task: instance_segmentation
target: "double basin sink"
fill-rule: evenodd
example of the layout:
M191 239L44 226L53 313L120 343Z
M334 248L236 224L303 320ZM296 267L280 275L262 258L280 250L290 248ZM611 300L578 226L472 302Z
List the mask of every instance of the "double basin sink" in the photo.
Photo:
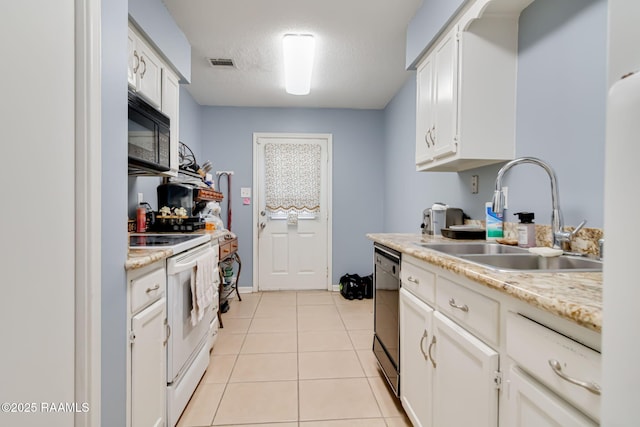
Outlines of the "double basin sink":
M556 272L597 272L602 271L602 262L595 259L577 256L567 255L552 257L545 257L535 254L529 253L528 249L492 243L420 243L419 246L445 253L482 266L498 271Z

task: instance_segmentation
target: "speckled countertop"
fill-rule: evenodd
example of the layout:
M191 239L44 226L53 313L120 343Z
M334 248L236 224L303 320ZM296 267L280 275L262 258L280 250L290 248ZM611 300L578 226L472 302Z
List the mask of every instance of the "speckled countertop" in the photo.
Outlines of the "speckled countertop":
M170 249L129 249L125 263L125 270L132 270L142 268L155 262L169 257L173 255L173 251ZM192 234L210 234L212 241L216 242L230 231L226 230L220 230L210 231L203 230L194 232Z
M437 251L422 247L416 244L443 242L452 243L464 241L417 234L366 234L369 239L447 270L464 276L480 284L503 292L543 310L567 319L592 330L601 332L602 324L602 272L581 272L559 273L501 272L492 270Z

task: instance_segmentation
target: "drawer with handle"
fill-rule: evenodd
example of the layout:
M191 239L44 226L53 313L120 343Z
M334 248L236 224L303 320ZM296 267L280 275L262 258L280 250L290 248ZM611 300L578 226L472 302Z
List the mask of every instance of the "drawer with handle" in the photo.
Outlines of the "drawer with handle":
M436 304L439 311L444 314L484 340L491 344L497 345L499 334L499 304L498 302L443 277L439 277L437 285L437 299Z
M601 354L545 326L518 314L509 313L507 318L506 327L507 353L521 368L563 398L596 420L599 420L601 396Z
M228 257L232 254L236 252L238 248L238 242L236 238L231 240L227 240L219 242L219 259L222 260Z
M166 287L166 270L163 268L154 271L136 279L131 280L131 314L136 312L162 297L165 293Z
M401 286L423 301L433 305L435 302L435 290L436 274L421 267L422 261L408 256L403 256L401 263L400 277L401 279Z

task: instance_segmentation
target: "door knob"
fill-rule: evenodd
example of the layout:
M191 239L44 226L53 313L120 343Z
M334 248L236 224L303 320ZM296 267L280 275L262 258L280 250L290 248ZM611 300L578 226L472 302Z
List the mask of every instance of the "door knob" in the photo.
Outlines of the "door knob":
M264 210L263 209L260 213L260 215L264 217L266 215L266 211Z
M266 227L266 223L265 222L261 222L259 225L261 230L262 230Z

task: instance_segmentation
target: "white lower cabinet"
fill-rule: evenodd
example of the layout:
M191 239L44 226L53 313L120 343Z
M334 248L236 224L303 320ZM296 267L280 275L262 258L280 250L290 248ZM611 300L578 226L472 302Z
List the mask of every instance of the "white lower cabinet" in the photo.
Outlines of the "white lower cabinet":
M421 427L496 427L597 426L600 418L601 394L601 374L600 335L551 314L537 310L528 304L495 290L485 288L471 280L403 253L401 268L400 311L400 401L413 425Z
M434 312L434 328L435 346L431 353L434 368L433 411L434 420L433 425L437 427L443 426L460 427L470 426L479 427L494 427L498 425L498 416L499 354L474 336L439 312Z
M166 354L166 299L162 298L132 317L131 356L131 397L132 403L131 410L132 426L165 426Z
M506 425L510 427L572 427L597 426L597 424L556 396L543 386L516 367L511 367L509 378L510 385L508 409L507 413L508 419Z
M166 277L165 260L160 260L153 264L142 268L129 271L127 275L128 288L127 297L127 323L129 344L127 348L127 427L158 427L166 425L167 353L167 339L170 332L167 325L166 304Z
M404 288L400 289L400 347L401 387L400 396L403 407L414 426L419 427L432 426L432 384L433 370L428 354L429 349L433 339L433 308L421 301Z
M400 398L404 409L414 426L427 427L465 427L469 426L494 427L498 425L498 403L499 353L462 327L432 307L424 298L433 294L417 291L430 283L435 283L435 293L437 301L439 277L435 274L419 269L420 262L407 257L403 262L401 269L402 284L400 294ZM475 312L474 300L469 300L467 310ZM412 282L420 285L412 287ZM492 328L497 329L496 323Z
M515 425L531 425L518 423L524 411L549 417L551 421L534 425L583 426L590 426L600 419L601 393L601 354L554 330L517 313L508 313L506 325L506 347L507 353L514 367L510 371L511 376L510 381L516 384L516 389L512 389L505 404ZM570 423L560 420L574 420Z

